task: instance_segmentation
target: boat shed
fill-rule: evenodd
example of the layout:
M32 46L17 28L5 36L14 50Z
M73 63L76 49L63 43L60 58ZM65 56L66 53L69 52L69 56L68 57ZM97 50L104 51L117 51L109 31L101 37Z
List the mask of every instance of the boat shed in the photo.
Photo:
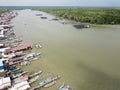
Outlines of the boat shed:
M8 87L11 86L11 82L10 77L4 77L6 78L1 78L0 81L0 90L6 90L4 89Z

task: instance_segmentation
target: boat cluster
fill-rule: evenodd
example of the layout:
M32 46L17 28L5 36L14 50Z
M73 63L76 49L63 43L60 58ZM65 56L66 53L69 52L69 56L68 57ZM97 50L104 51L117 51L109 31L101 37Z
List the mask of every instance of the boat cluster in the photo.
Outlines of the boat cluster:
M34 47L30 44L29 43L25 44L22 43L22 39L17 37L14 32L13 28L14 27L10 25L11 19L12 19L18 15L17 11L13 11L8 13L8 12L1 15L0 16L0 90L36 90L42 87L49 87L55 84L56 84L56 82L60 77L60 75L55 76L53 77L49 77L42 81L40 81L38 85L34 87L33 88L31 84L39 80L42 73L42 70L40 70L31 74L26 74L30 72L22 70L22 67L25 66L30 65L31 63L31 61L39 60L41 53L40 52L36 52L28 53L24 51L29 50L31 51ZM61 86L60 86L59 90L71 90L70 87L66 86L67 85L63 85ZM40 43L36 43L35 46L35 48L40 48L42 47ZM20 65L21 65L21 67L17 67Z
M29 72L27 71L23 71L22 68L18 67L18 64L22 66L26 66L31 64L31 61L38 60L38 59L41 54L41 53L34 52L30 53L26 53L23 51L27 50L31 50L32 48L31 44L27 43L28 44L23 44L22 41L22 39L17 37L14 32L13 27L11 24L11 20L18 15L17 11L13 11L11 12L4 13L0 15L0 90L28 90L26 89L31 88L31 83L32 83L39 79L40 75L42 72L41 70L30 75L24 75Z

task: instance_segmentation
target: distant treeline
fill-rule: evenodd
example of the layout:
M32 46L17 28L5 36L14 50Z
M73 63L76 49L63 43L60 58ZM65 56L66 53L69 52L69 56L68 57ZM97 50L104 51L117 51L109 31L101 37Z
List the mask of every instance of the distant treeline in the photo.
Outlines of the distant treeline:
M0 14L7 12L13 11L10 9L0 9Z
M75 20L73 21L84 23L99 24L120 24L120 8L39 8L34 10L40 10L45 12L50 13L59 17L70 20Z

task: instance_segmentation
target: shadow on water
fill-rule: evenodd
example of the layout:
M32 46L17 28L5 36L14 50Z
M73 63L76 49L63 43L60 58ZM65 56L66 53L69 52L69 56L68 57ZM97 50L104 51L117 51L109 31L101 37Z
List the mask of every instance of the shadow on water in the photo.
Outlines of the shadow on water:
M110 76L106 74L101 71L95 69L88 66L83 63L77 63L77 65L80 69L80 70L84 72L82 73L85 79L85 81L79 84L81 85L79 86L81 90L120 90L120 79L118 79L115 77Z

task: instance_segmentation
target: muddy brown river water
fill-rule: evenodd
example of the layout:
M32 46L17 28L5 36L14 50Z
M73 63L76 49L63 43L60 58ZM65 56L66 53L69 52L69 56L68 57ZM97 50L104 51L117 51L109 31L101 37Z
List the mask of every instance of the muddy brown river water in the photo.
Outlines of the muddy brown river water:
M33 44L40 41L43 47L42 49L34 49L31 51L42 52L42 56L39 60L32 62L30 66L23 67L24 69L32 72L40 69L43 70L44 76L45 77L49 76L49 73L56 75L59 74L63 77L57 82L57 84L49 88L43 88L39 90L58 90L58 88L63 82L70 85L75 90L120 90L120 70L119 72L120 66L120 25L110 26L106 26L92 27L85 29L80 30L75 28L70 24L62 24L58 21L51 21L51 20L54 16L47 14L43 12L28 10L22 10L17 12L20 14L15 18L12 21L13 26L14 24L14 29L17 36L21 36L23 40L23 42ZM46 16L49 18L45 19L41 19L40 16L36 16L35 14L39 14L40 13L44 15L42 16Z

